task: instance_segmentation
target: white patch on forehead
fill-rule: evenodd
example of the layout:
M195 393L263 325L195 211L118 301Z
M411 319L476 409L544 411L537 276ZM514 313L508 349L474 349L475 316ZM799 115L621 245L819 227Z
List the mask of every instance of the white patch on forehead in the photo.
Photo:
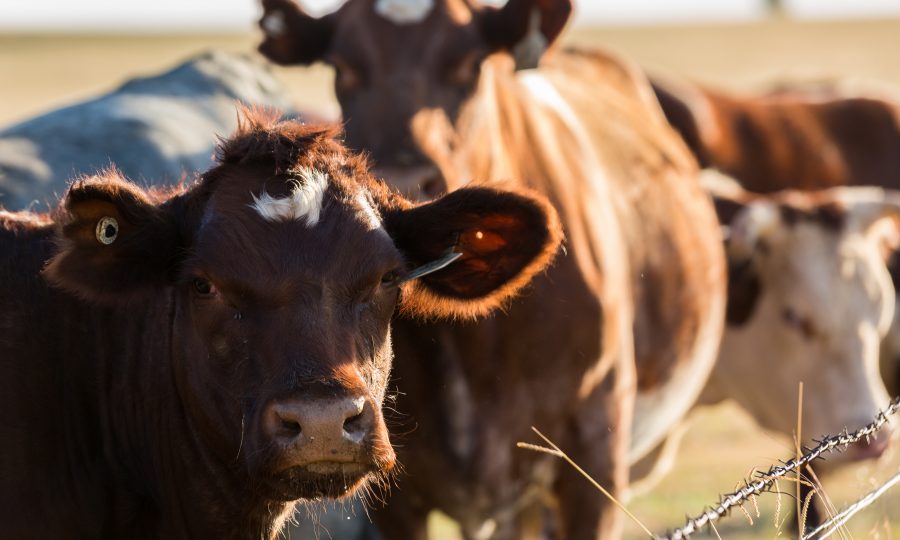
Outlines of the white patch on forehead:
M263 29L268 36L275 37L280 37L285 33L286 27L284 15L281 11L274 11L264 17L261 24Z
M399 25L404 24L414 24L423 21L435 6L433 0L377 0L374 9L377 14Z
M253 194L253 202L250 206L262 217L268 221L279 222L277 221L305 220L307 227L315 226L319 221L324 194L328 186L328 174L319 170L306 167L298 169L299 178L293 181L293 187L289 195L283 198L275 198L265 192L259 197Z

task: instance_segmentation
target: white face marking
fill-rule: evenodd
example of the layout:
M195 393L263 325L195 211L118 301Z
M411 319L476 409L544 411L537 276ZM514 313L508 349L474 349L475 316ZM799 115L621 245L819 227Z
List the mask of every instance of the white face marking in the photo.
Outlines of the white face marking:
M263 29L268 36L275 37L281 37L285 32L286 27L283 13L280 11L275 11L263 18L262 25Z
M252 195L254 201L250 206L266 220L275 222L280 221L305 220L307 227L315 226L319 221L324 194L328 186L328 175L320 170L303 167L299 169L299 179L293 181L294 186L291 192L287 197L277 199L264 192L261 196Z
M399 25L406 24L414 24L423 21L434 7L433 0L377 0L374 10L377 14Z

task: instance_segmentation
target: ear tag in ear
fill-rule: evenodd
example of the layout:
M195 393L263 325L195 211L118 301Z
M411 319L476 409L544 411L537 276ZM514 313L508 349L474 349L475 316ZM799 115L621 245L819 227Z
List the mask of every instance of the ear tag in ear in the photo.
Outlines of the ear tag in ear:
M461 257L463 254L455 251L455 245L447 253L444 257L414 269L397 281L397 285L420 278L432 273L436 272L445 268Z
M103 217L98 222L95 231L96 238L101 244L108 245L112 244L117 238L119 231L119 226L117 220L112 217Z
M546 38L540 31L541 19L541 13L536 7L532 12L529 21L529 29L525 37L513 48L512 52L515 62L515 67L516 71L534 69L538 67L541 58L546 51L549 45Z

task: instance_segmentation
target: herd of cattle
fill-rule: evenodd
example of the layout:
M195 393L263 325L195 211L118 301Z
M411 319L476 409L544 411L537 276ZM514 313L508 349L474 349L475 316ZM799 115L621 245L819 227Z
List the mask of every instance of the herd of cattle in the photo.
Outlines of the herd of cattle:
M670 466L685 417L694 406L734 399L765 428L792 437L800 382L805 383L802 437L808 439L868 423L900 388L900 259L900 121L900 98L846 93L838 86L786 89L749 99L679 81L650 77L630 62L603 52L553 47L572 12L571 0L510 0L501 8L464 0L350 0L329 16L311 18L294 0L263 0L261 54L282 66L325 62L333 66L344 131L291 108L289 94L258 59L206 53L162 75L130 81L109 94L0 130L0 310L0 522L9 538L274 538L287 526L298 537L425 539L428 514L438 509L457 521L466 539L616 538L624 519L612 504L555 457L516 449L536 425L602 485L621 498L650 484ZM309 504L358 492L378 501L357 519L291 520L297 499ZM824 465L880 457L892 437L885 432Z

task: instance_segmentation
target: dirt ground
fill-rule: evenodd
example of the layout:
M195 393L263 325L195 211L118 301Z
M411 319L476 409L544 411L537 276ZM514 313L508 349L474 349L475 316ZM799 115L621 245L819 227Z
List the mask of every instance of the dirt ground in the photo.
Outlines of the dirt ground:
M803 24L781 19L763 23L722 26L633 28L612 28L572 31L566 39L570 43L608 47L656 72L680 75L737 90L759 90L783 80L809 80L835 76L880 80L900 86L900 20ZM0 126L113 88L128 77L157 72L196 52L213 47L242 52L252 51L258 36L250 33L243 35L158 36L55 36L0 35ZM629 502L629 508L655 533L681 525L686 514L695 515L717 500L718 493L729 491L754 467L765 468L792 453L790 443L760 432L742 412L728 405L696 415L674 471L652 493ZM723 539L791 537L786 524L780 530L774 525L777 515L783 520L794 503L789 497L768 495L759 499L760 518L752 506L744 516L739 511L717 528ZM900 470L900 453L896 448L880 462L850 467L826 481L827 492L838 509ZM305 69L276 70L295 93L299 107L335 115L337 108L330 90L331 72L322 66ZM844 538L900 538L900 486L850 522ZM458 538L449 521L436 515L433 529L441 540ZM628 523L627 538L642 538L639 527ZM697 537L716 537L711 532Z

